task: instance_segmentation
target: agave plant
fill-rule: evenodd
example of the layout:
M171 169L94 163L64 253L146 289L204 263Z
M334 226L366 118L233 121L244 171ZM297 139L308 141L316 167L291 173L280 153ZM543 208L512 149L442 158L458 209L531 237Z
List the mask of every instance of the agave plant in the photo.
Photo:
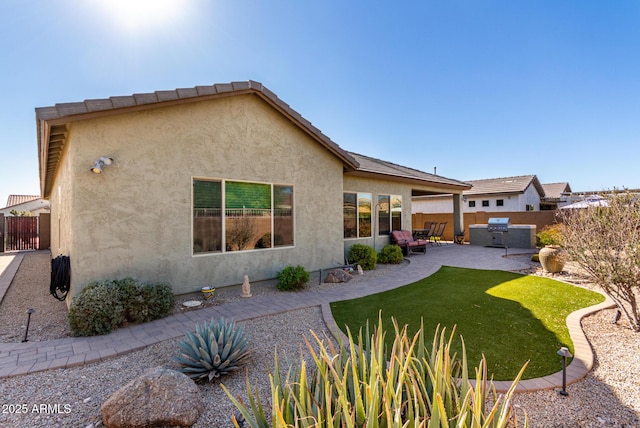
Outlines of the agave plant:
M247 340L242 327L221 317L219 320L212 319L209 323L197 324L195 333L187 332L184 340L179 343L180 352L174 359L180 367L178 370L197 381L207 379L211 382L214 379L238 369L247 362L250 357Z

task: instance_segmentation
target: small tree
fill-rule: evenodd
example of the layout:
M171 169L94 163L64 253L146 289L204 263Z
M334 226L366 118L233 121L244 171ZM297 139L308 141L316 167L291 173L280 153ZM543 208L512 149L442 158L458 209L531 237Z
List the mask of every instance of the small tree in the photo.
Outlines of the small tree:
M624 313L634 331L640 331L640 311L637 298L640 290L640 203L638 196L626 191L617 191L601 199L600 203L586 208L561 210L560 217L565 226L563 230L563 244L572 260L578 263L617 305L620 311Z

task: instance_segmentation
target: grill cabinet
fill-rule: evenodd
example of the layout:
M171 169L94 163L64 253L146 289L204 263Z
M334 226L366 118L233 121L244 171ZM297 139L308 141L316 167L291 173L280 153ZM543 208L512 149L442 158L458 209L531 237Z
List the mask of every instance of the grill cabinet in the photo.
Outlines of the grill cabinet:
M506 245L504 233L508 232L508 228L510 225L510 218L489 218L487 226L487 230L492 234L492 245L502 247Z

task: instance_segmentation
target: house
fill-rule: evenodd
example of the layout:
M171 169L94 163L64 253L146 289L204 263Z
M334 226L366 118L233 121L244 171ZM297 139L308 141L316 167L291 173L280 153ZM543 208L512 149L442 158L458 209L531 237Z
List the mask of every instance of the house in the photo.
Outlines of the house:
M41 213L49 213L49 201L40 198L40 196L34 195L9 195L7 201L5 208L0 208L0 213L6 217L16 215L15 212L19 215L24 215L37 216Z
M572 191L568 182L556 183L542 184L544 192L544 196L541 201L540 208L542 210L555 210L564 205L568 204L569 195L571 195Z
M470 213L483 211L490 212L502 212L535 211L540 210L541 201L545 194L541 184L535 175L520 176L467 181L473 187L463 191L463 212ZM451 195L429 195L427 196L417 196L412 199L412 213L450 213L454 210Z
M175 295L195 291L206 285L222 286L241 283L245 274L253 281L272 278L287 265L300 265L311 271L344 265L345 250L357 242L380 248L388 242L391 228L411 228L411 201L414 196L446 193L457 195L457 228L462 228L461 195L470 185L346 151L261 84L249 81L65 103L36 109L41 194L51 202L51 255L68 255L71 263L71 298L90 281L130 276L152 282L171 282Z

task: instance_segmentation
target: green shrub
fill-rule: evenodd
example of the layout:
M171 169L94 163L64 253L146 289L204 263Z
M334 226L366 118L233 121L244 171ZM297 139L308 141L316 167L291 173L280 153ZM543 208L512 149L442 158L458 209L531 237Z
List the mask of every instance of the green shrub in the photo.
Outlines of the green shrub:
M381 250L377 257L377 262L384 264L398 264L402 262L404 258L401 248L397 245L390 244L384 246Z
M283 291L289 291L303 288L310 279L310 274L301 266L299 265L295 267L291 266L286 267L276 275L278 280L277 289Z
M138 322L146 322L165 317L172 313L174 304L174 297L171 285L167 283L158 283L156 284L144 284L141 289L141 294L143 299L146 303L146 317Z
M348 259L349 263L356 264L361 266L363 270L372 270L376 268L377 259L377 255L375 249L371 247L364 244L355 244L350 247L348 254Z
M186 338L178 344L181 352L173 359L180 365L179 370L196 381L207 379L211 382L214 379L238 369L247 362L250 357L248 346L248 341L241 326L236 325L233 321L228 322L223 318L217 320L213 319L208 323L197 325L195 333L190 332L186 333Z
M547 245L563 245L563 234L562 236L563 225L561 224L546 225L541 231L536 234L536 245L539 247L543 247Z
M526 366L522 369L505 395L498 395L492 382L487 377L487 364L484 357L476 369L475 379L469 379L464 341L460 358L451 350L455 332L446 337L444 330L435 333L430 347L422 327L412 338L408 336L406 326L400 329L394 319L395 339L391 348L385 347L385 334L380 317L377 328L370 336L368 325L365 333L360 331L356 340L348 331L348 344L340 343L339 350L314 334L315 346L308 342L308 348L312 355L310 368L302 358L299 367L290 366L286 373L282 373L277 354L273 371L270 376L271 396L266 401L271 403L270 418L266 416L259 394L247 384L248 406L238 399L222 384L223 390L238 409L241 415L231 417L233 425L238 428L242 419L251 427L295 428L300 427L475 427L497 428L521 426L512 403L513 394ZM524 427L528 423L525 414Z
M94 281L88 285L72 300L68 315L72 336L88 336L106 334L117 328L129 323L137 323L146 322L164 317L170 314L173 308L173 294L170 284L144 284L131 278L127 278L119 280Z
M69 308L68 317L72 336L87 336L107 334L120 325L124 323L125 319L123 315L123 306L116 286L113 281L102 281L92 283L85 287L78 296L74 297Z

